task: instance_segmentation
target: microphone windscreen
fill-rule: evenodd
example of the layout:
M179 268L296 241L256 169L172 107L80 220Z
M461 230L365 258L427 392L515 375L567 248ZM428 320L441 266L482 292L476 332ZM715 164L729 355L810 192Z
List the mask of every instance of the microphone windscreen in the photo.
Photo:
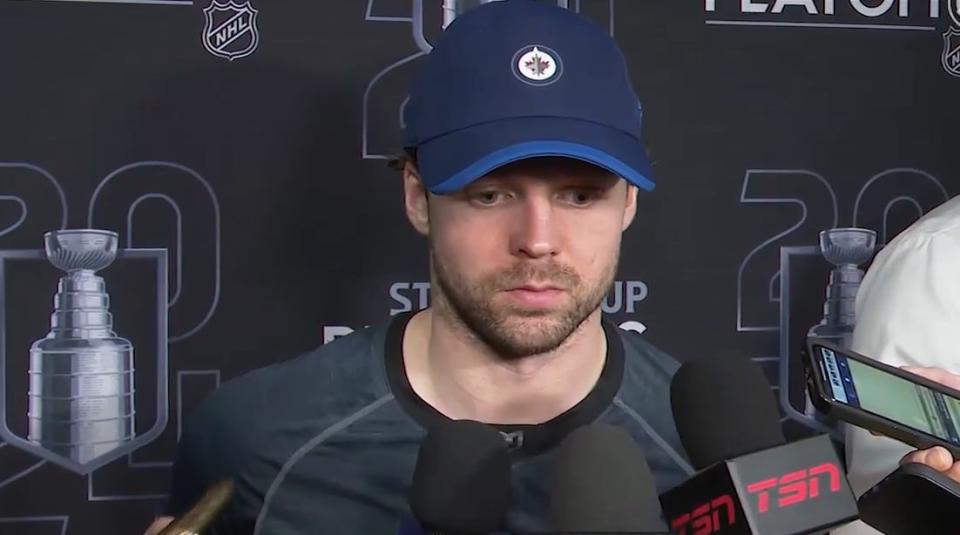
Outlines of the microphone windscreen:
M697 359L684 362L671 381L671 406L680 439L694 467L701 469L721 461L764 449L782 445L785 441L780 424L780 416L777 403L761 368L751 360L739 357Z
M454 533L487 533L500 527L508 509L510 500L510 460L506 441L496 429L483 423L467 420L456 420L433 426L421 444L415 466L409 500L412 511L419 521L430 530Z
M550 504L550 516L555 533L662 533L666 530L655 482L642 452L627 433L618 427L602 424L593 424L573 430L558 448L553 471L553 491Z

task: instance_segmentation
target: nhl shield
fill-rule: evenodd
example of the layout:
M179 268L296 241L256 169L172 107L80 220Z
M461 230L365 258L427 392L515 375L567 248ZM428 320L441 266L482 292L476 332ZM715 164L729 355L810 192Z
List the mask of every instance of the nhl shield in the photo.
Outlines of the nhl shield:
M943 35L944 45L943 44L942 63L944 69L953 76L960 77L960 29L951 26Z
M256 49L258 42L257 16L258 11L251 6L250 2L238 3L232 0L224 3L214 1L204 9L205 21L203 32L203 45L212 55L232 60L250 55Z
M960 27L960 0L948 0L947 7L949 15L955 26Z
M90 256L51 255L49 250L0 250L0 441L83 476L156 440L168 423L167 251L163 249L117 249L107 277L94 276L93 271L76 278L52 267L64 268L64 262L77 260L89 263ZM50 297L55 291L53 311L50 315Z

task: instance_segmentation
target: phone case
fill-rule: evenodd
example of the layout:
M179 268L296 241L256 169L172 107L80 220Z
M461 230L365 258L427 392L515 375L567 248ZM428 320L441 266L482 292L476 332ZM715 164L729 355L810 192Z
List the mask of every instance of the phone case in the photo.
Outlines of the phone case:
M960 484L941 473L923 464L907 462L862 495L858 502L861 520L883 533L892 534L955 535L960 529L954 515L960 503Z
M954 397L960 398L960 392L922 377L872 359L826 341L810 337L801 353L806 375L807 384L812 403L818 411L862 428L873 431L905 443L918 449L925 449L935 446L943 446L956 458L960 458L960 445L953 444L918 430L910 428L892 420L835 402L826 394L826 388L821 379L814 356L814 346L818 345L832 350L913 382Z

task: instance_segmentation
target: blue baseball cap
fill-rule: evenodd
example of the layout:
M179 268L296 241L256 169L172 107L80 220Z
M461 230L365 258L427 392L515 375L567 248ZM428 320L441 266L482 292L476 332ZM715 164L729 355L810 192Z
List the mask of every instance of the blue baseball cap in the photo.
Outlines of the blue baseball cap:
M442 32L412 83L405 115L404 146L416 150L418 168L425 187L435 194L449 194L505 164L534 156L560 156L582 160L600 166L645 190L653 190L650 167L640 134L641 110L629 79L623 54L606 31L573 11L534 0L503 0L478 6L458 17Z

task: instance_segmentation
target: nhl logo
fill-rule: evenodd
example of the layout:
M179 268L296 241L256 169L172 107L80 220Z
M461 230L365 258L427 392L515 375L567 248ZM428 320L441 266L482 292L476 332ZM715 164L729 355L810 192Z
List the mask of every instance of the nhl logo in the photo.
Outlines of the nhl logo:
M951 27L943 35L944 45L942 57L942 64L945 70L953 76L960 77L960 29Z
M203 45L212 54L232 61L249 55L255 50L258 44L258 33L256 24L258 11L252 7L249 1L242 3L237 3L232 0L224 3L214 1L203 10L205 15L205 25L203 31Z
M948 0L947 7L949 15L955 26L960 27L960 0Z
M559 56L553 49L540 45L531 45L520 49L515 54L512 61L512 66L514 74L518 79L528 84L538 86L548 85L557 81L562 73L562 64Z

